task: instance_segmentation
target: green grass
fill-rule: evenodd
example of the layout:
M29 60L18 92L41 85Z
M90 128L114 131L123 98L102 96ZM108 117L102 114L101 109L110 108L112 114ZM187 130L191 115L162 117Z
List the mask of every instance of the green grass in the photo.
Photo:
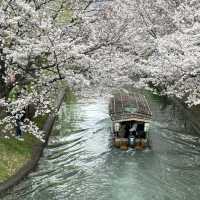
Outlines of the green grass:
M33 147L35 144L40 142L40 141L30 134L25 134L24 137L24 141L20 141L14 138L7 139L3 138L0 138L0 182L4 181L9 177L16 173L17 170L24 165L24 163L30 159L31 157Z
M43 126L46 121L48 117L48 114L44 114L46 115L39 116L33 119L33 120L37 125L40 130L42 130Z
M17 170L21 168L31 157L32 152L33 148L34 145L40 143L40 142L36 137L29 133L26 133L23 135L24 141L20 141L13 137L9 139L3 138L5 137L0 137L0 182L2 182L9 178L11 176L15 174ZM34 119L34 121L38 126L41 130L48 116L49 115L43 115L45 116L40 116Z

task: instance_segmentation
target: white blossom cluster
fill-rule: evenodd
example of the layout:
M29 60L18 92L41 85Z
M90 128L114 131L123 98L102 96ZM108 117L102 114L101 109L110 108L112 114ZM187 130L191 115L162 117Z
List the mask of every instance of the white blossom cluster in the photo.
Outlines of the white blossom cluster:
M200 64L199 60L200 56L200 45L199 41L200 37L200 14L199 10L200 6L200 1L179 1L178 5L174 7L174 10L166 6L162 6L166 13L171 17L174 29L170 34L158 35L154 40L154 50L152 54L146 60L146 62L140 62L141 70L146 74L147 78L142 80L157 88L160 92L160 93L165 95L174 96L184 101L190 106L194 106L200 104ZM166 5L165 1L156 1L162 3Z
M176 0L127 0L103 1L97 2L93 1L49 0L2 0L0 6L0 106L7 114L5 118L0 121L0 125L5 124L6 130L14 126L17 114L23 115L24 110L30 105L34 105L36 117L49 113L54 109L55 102L54 93L57 86L56 81L65 79L69 86L79 90L83 90L90 87L119 87L123 84L133 84L139 86L147 85L156 88L163 94L172 95L182 99L190 106L200 104L200 69L199 65L200 29L200 1ZM31 120L27 119L23 126L41 139L41 133ZM9 94L18 84L20 88L15 100L10 99Z
M200 51L200 2L183 0L176 1L170 0L158 0L154 1L148 0L145 1L141 0L118 0L111 3L105 8L103 17L95 23L105 24L103 27L97 26L100 30L103 29L104 34L109 33L106 37L111 37L114 42L111 42L110 49L106 48L98 50L93 56L101 61L96 66L96 71L104 76L105 83L117 86L117 83L129 83L131 78L133 85L142 86L146 85L155 88L163 95L174 96L182 100L191 107L200 103L200 65L199 61ZM93 27L93 32L96 30ZM138 83L140 80L140 85Z

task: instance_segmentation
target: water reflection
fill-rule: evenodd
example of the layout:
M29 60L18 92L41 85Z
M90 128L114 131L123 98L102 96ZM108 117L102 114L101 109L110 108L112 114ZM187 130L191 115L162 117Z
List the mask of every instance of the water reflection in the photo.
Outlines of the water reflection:
M200 137L193 127L193 125L181 107L169 101L147 93L147 97L150 102L153 113L153 120L150 132L151 132L152 150L138 151L131 150L125 151L121 151L112 147L111 143L110 128L110 122L108 114L108 103L107 99L101 98L92 98L88 101L80 99L78 102L68 102L64 104L59 114L59 118L49 144L40 162L37 170L33 173L23 182L7 195L3 200L14 199L34 199L41 200L46 199L55 200L59 199L68 200L119 200L123 199L138 200L181 200L186 199L195 200L199 199L200 191Z

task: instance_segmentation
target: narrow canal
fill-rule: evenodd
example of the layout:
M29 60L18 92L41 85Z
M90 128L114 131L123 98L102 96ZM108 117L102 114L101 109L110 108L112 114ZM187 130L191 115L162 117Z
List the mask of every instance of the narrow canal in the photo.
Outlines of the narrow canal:
M198 200L200 195L200 135L195 131L186 114L182 108L160 98L154 95L147 95L153 114L153 120L150 132L152 143L152 148L144 151L137 151L131 150L125 151L121 151L112 147L110 131L110 120L108 114L108 100L104 98L79 99L78 101L71 101L64 103L60 112L53 134L36 171L29 175L29 177L2 199L5 200L13 200L17 199L24 200L95 200L182 200Z

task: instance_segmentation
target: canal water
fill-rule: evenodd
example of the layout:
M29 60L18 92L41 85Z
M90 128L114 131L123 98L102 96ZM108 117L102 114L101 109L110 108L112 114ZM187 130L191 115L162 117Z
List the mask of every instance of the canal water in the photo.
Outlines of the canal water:
M110 127L111 123L108 113L108 98L101 97L81 98L78 100L69 100L64 103L59 113L59 117L48 145L45 150L43 155L35 172L31 173L26 180L21 183L2 199L5 200L94 200L189 200L198 200L200 197L200 136L194 127L183 108L167 100L151 94L146 94L153 113L153 120L150 131L152 147L143 151L135 151L130 149L127 151L121 151L113 147L111 141Z

